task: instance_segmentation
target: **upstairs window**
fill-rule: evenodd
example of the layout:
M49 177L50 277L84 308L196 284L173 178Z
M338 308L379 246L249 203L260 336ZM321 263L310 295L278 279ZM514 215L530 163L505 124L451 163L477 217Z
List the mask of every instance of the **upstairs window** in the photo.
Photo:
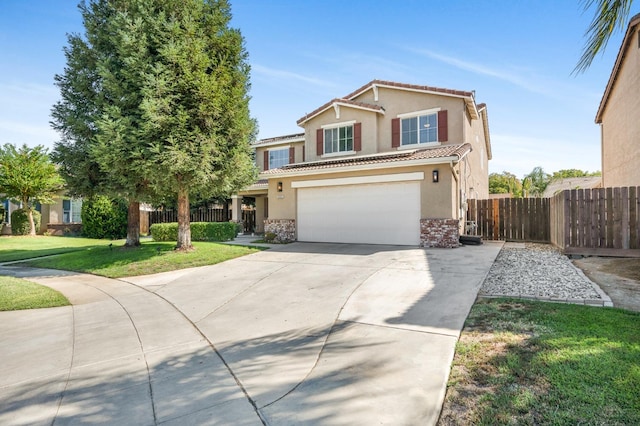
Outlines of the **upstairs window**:
M393 118L391 122L391 136L392 148L411 147L424 145L435 144L448 141L448 115L447 110L442 110L438 109L434 109L403 114L399 114L397 118Z
M349 152L354 150L353 125L338 127L334 128L324 129L324 153L327 154L343 152Z
M285 165L289 164L289 147L281 149L273 150L269 150L269 169L279 168Z
M437 113L423 115L401 119L401 133L402 131L401 142L402 146L419 144L434 143L438 142L438 126Z

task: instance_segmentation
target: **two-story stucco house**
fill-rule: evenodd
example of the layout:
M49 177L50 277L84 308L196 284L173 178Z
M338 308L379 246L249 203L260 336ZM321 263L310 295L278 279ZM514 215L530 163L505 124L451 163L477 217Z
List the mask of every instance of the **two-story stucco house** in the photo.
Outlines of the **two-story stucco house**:
M602 99L595 120L601 128L602 172L602 187L640 186L640 114L640 14L636 14L630 21Z
M260 170L260 181L241 194L256 197L257 224L264 219L264 231L275 233L280 240L291 241L360 243L420 246L455 247L464 224L466 198L488 198L488 160L492 159L486 105L476 104L474 92L374 80L342 98L333 99L297 121L305 133L260 140L255 143L257 165Z

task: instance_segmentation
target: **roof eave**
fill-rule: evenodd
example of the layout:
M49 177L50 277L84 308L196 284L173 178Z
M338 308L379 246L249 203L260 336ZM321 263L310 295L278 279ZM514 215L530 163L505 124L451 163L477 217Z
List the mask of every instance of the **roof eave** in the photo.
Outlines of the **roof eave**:
M626 52L629 45L634 28L640 23L640 14L637 14L631 18L617 56L609 79L602 98L596 115L595 121L598 125L602 123L602 117L612 90L617 79L617 75L621 65L625 57Z
M348 166L342 166L330 168L307 170L293 170L275 174L260 174L259 179L268 179L300 176L351 172L358 171L377 170L384 169L437 164L446 164L452 162L457 163L469 153L471 149L468 149L459 154L443 157L421 159L401 161L394 161L379 163Z
M351 104L346 102L342 102L338 99L335 99L328 103L320 109L303 117L296 122L298 126L303 127L305 123L337 105L350 108L359 109L372 112L384 114L385 113L384 109L380 109L368 108L366 106L358 105Z

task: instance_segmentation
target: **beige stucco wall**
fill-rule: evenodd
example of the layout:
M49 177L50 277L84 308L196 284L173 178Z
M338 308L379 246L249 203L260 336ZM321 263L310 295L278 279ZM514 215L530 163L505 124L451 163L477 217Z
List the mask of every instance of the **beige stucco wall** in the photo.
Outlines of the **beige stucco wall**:
M604 187L635 186L640 185L640 130L640 42L637 28L631 39L624 59L618 72L616 81L610 94L606 107L602 116L601 130L602 134L602 175Z
M382 106L385 110L384 114L377 112L342 106L340 108L340 114L337 118L335 108L330 108L304 124L307 156L307 161L313 161L323 159L317 156L316 141L316 131L326 125L354 121L362 123L362 150L356 154L364 155L397 150L391 146L391 120L401 114L437 108L448 111L448 143L460 143L464 141L464 126L466 111L464 100L460 98L384 88L378 88L378 101L374 101L374 95L372 90L366 92L354 100L360 102Z
M292 182L297 181L317 180L363 176L387 175L400 173L423 172L425 177L421 184L421 218L458 218L458 208L456 202L457 186L453 178L452 172L449 164L439 164L435 165L406 167L378 170L372 170L336 173L330 173L302 176L275 178L269 180L269 219L296 219L297 189L292 188ZM439 170L439 183L432 182L432 170ZM277 192L278 182L282 182L282 192Z
M489 194L488 185L488 152L485 137L483 119L472 120L468 118L465 121L464 142L468 143L472 146L472 150L461 163L461 186L463 191L467 198L484 199L488 198Z
M339 109L339 116L337 116L335 109L331 108L308 121L305 125L305 133L307 161L315 161L327 158L335 158L335 156L318 156L316 143L317 139L316 131L326 125L331 125L353 121L362 123L361 131L362 150L355 153L358 155L365 155L374 154L379 151L376 142L379 117L384 117L379 113L371 111L341 106Z
M43 209L43 217L42 219L43 225L50 223L63 223L63 211L62 198L59 197L55 199L55 204L48 205L48 213L46 217Z

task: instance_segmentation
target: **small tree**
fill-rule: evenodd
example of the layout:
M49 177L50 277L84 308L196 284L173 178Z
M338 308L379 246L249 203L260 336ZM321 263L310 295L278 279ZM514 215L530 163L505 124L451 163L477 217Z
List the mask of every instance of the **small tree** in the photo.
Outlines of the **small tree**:
M530 196L541 197L549 184L551 180L551 176L545 172L541 167L535 167L529 174L524 177L522 181L523 193L524 197Z
M489 174L489 194L510 194L514 198L522 198L522 183L515 175L504 170L502 174L494 173Z
M0 191L5 197L20 202L27 213L29 223L30 235L36 235L36 229L33 216L34 206L37 201L43 204L54 204L53 196L63 188L63 180L58 173L55 166L51 161L45 148L40 145L30 149L25 143L20 149L11 144L5 144L0 150Z

